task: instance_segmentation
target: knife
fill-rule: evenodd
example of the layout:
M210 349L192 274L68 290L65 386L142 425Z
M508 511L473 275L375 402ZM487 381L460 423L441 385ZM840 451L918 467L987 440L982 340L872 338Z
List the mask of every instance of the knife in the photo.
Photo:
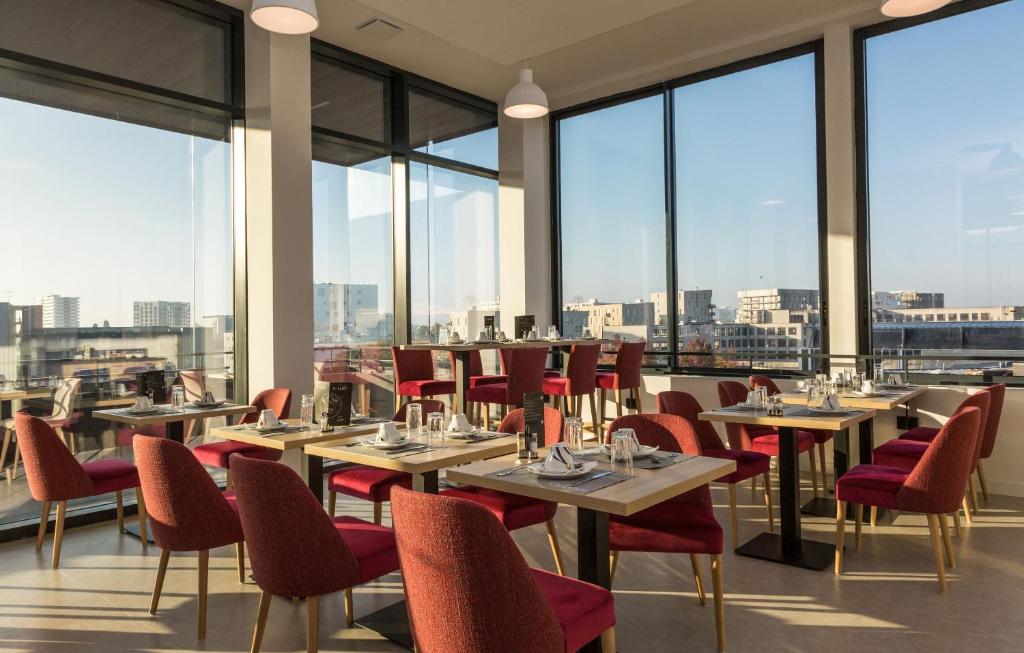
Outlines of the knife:
M604 471L594 475L589 478L584 479L572 483L567 487L575 488L590 482L597 479L609 476L615 473L611 471Z

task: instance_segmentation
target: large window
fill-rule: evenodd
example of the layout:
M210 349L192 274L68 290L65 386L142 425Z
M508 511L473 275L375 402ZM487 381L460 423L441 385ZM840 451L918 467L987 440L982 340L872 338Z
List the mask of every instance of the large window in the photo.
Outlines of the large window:
M818 43L666 83L658 91L645 91L633 99L616 98L603 106L568 109L557 116L557 139L560 294L563 332L573 336L585 327L601 338L647 341L648 364L805 370L817 367L822 338L820 310L819 207Z
M866 206L870 238L870 281L873 352L889 367L904 366L923 373L956 375L1011 375L1014 363L1006 359L1024 352L1024 124L1020 107L1024 106L1024 88L1014 80L1024 79L1024 1L1014 0L970 11L972 3L957 3L940 19L896 30L876 28L860 32L863 55L860 69L866 101L861 107L866 125Z

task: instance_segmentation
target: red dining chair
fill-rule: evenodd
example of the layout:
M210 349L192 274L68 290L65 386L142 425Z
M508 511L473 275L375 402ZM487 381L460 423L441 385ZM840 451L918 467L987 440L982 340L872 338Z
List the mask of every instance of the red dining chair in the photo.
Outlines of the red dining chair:
M736 423L726 423L726 430L731 450L754 451L778 458L780 446L778 430L767 430ZM744 402L747 396L748 390L744 384L733 381L721 381L717 386L720 403L723 408ZM815 444L813 435L805 430L797 430L795 445L799 454L808 453L815 495L817 496L817 473L813 449ZM756 487L756 475L752 479L752 487Z
M209 550L235 543L239 583L244 582L245 572L243 535L233 492L222 493L215 483L187 447L172 440L136 434L133 441L133 450L144 492L148 499L148 512L154 542L162 550L149 613L156 615L171 552L198 552L198 639L204 639L206 634Z
M474 388L480 385L484 385L496 383L503 383L507 382L507 374L503 373L498 375L485 375L483 369L483 364L481 354L479 350L472 350L468 352L469 354L469 387ZM455 352L449 352L450 364L454 374L457 364ZM476 421L472 414L473 404L469 404L469 409L470 413L467 417L472 421Z
M328 513L332 518L335 514L336 498L338 493L358 499L373 502L373 520L375 524L381 524L383 503L389 500L391 487L398 485L411 488L412 478L409 473L366 465L350 465L331 473L328 478ZM423 399L408 402L402 405L394 416L392 421L406 423L406 407L411 404L421 405L421 414L422 424L426 426L428 414L432 412L444 413L445 409L443 402L431 399Z
M582 410L582 399L589 396L591 418L594 424L595 433L600 434L600 424L598 423L595 399L597 363L601 352L601 344L576 344L571 348L565 376L551 377L545 378L542 385L544 394L557 398L561 396L562 410L564 414L580 417Z
M821 429L806 429L806 432L811 434L816 445L820 467L821 488L824 492L828 487L825 443L833 439L834 435L832 431ZM781 394L781 390L770 377L758 375L752 375L747 378L751 390L757 387L766 387L769 396ZM817 496L817 476L812 470L812 482L815 487L815 496Z
M115 493L119 531L124 532L123 490L136 488L139 527L143 548L147 544L145 500L136 466L124 460L112 459L81 463L76 459L50 426L42 419L23 413L14 416L16 430L30 492L33 498L42 503L35 550L41 550L47 527L52 503L57 503L52 560L52 566L55 570L59 565L65 517L69 500Z
M353 620L351 588L396 571L399 566L394 533L391 529L348 516L330 518L323 510L322 505L293 470L276 462L237 456L232 462L235 475L238 508L254 578L262 591L251 649L252 653L259 653L272 597L307 597L307 651L318 651L319 596L344 590L347 625L351 627Z
M231 454L239 454L246 457L277 461L282 457L282 451L242 442L226 440L217 442L199 445L192 449L195 456L203 465L225 469L225 487L230 490L232 484L230 462ZM279 420L288 419L290 411L291 390L287 388L272 388L256 394L251 404L257 411L243 415L239 422L241 424L256 423L261 412L268 409L273 410Z
M469 389L466 396L468 401L481 404L482 427L489 429L490 421L489 404L500 405L503 411L510 407L522 406L524 394L534 392L543 392L544 367L548 352L547 348L538 347L536 348L517 348L509 350L508 380L503 383L493 383Z
M564 576L564 569L555 525L553 518L557 509L557 503L518 495L471 486L461 486L443 491L442 494L476 502L486 508L510 531L542 523L546 525L549 543L558 573ZM544 414L545 446L550 446L562 440L563 422L562 414L558 410L545 406ZM515 434L524 430L524 409L516 409L509 412L499 425L499 432Z
M65 441L72 454L76 454L76 436L70 429L78 421L80 414L75 409L80 395L81 379L76 377L61 378L53 393L51 415L38 417L52 427L61 441ZM7 471L9 482L18 476L20 453L17 441L15 422L12 417L0 421L0 427L3 431L3 443L0 452L0 465L5 464L9 447L13 443L13 464Z
M400 407L403 397L420 398L448 395L450 403L454 408L454 395L456 391L456 382L452 380L439 380L434 378L434 365L432 352L428 350L406 350L399 347L391 347L392 352L395 382L395 406L396 412Z
M606 395L609 390L614 391L614 398L616 406L616 416L621 417L623 413L622 390L629 390L634 400L637 412L643 412L641 395L642 381L641 369L646 345L645 341L637 342L620 342L613 371L609 372L602 371L596 373L596 385L600 392L599 401L599 421L603 427L605 417Z
M425 494L397 487L392 494L395 529L414 644L419 653L528 651L532 653L562 653L576 651L600 636L603 652L615 651L615 623L614 600L610 591L591 584L528 567L511 537L488 510L476 503L449 496Z
M609 529L609 541L612 554L612 578L621 551L676 553L689 554L699 600L702 606L707 604L697 555L709 555L711 562L718 651L725 651L724 608L722 572L723 532L714 515L708 484L628 516L611 515ZM637 414L618 418L610 424L609 434L621 428L631 428L642 445L657 446L660 450L695 455L703 455L699 439L692 424L684 418L666 414Z
M704 410L696 398L687 393L679 391L663 391L657 395L658 413L675 415L686 419L694 429L704 456L735 461L736 471L716 479L715 482L727 484L728 490L733 549L739 547L738 532L738 521L736 499L736 483L759 476L763 477L764 499L770 531L774 531L770 473L770 456L760 452L727 449L723 444L714 426L709 422L700 420L698 416Z
M499 348L499 357L502 375L507 377L508 373L510 356L514 348ZM543 374L545 378L556 378L561 376L561 371L546 368Z
M907 512L925 513L927 518L940 591L945 594L947 588L942 549L952 569L956 564L946 514L956 511L962 499L978 440L981 436L981 409L970 407L950 417L933 441L927 445L927 451L911 471L878 464L858 465L836 480L837 505L835 571L836 575L842 574L846 512L848 502L855 504L855 550L860 550L863 509L865 505Z

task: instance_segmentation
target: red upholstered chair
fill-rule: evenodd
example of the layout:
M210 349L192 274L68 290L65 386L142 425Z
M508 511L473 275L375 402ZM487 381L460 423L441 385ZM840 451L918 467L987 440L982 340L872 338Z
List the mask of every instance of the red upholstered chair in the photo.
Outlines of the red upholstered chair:
M60 379L53 393L51 415L38 417L52 427L60 439L66 442L72 454L76 453L76 436L70 429L77 421L80 415L75 409L79 398L82 379L75 377ZM5 462L9 445L14 444L13 461L12 465L8 470L8 482L17 477L20 457L20 452L16 438L11 436L17 435L14 418L3 419L0 427L3 431L3 442L0 454L0 466Z
M454 395L456 391L456 382L452 380L438 380L434 378L433 352L426 350L405 350L398 347L391 347L395 380L395 410L399 409L403 397L419 398L449 395L450 402L454 407Z
M595 431L600 433L595 402L596 378L597 363L601 352L601 344L577 344L572 346L566 370L566 376L544 378L542 387L545 395L562 398L562 411L567 415L581 416L583 397L589 396L591 416L595 424Z
M724 616L722 574L723 532L714 515L709 488L705 485L629 516L611 515L608 537L613 556L611 561L613 577L620 551L633 551L689 554L700 604L705 606L705 594L699 570L698 554L708 555L711 560L718 651L725 651ZM691 423L682 417L665 414L638 414L614 419L609 428L610 433L621 428L633 429L640 443L649 446L657 446L662 450L702 456L699 439Z
M350 465L331 473L328 478L328 514L333 517L335 513L336 499L338 493L358 499L373 502L375 524L381 524L383 503L389 499L391 487L395 485L410 487L412 482L411 475L405 472L384 469L367 465ZM409 401L402 405L392 419L403 424L406 420L406 407L410 404L420 404L422 424L426 424L428 414L432 412L445 413L445 407L443 402L431 399Z
M577 650L600 636L603 651L614 651L615 604L611 592L594 585L528 567L512 539L489 511L476 503L448 496L427 494L396 488L392 495L395 529L414 644L419 653L443 653L454 651L489 653L516 651L535 653L563 653Z
M140 486L137 468L127 461L116 459L79 463L49 425L43 420L24 413L18 413L13 417L31 496L37 501L43 502L36 540L36 551L41 550L52 503L57 502L57 508L52 557L52 567L56 569L59 565L64 523L68 500L115 493L119 530L124 531L123 503L122 492L135 487L137 496L139 527L143 547L146 547L146 517L144 493Z
M298 475L288 467L275 462L236 456L233 462L239 512L254 578L262 591L251 651L259 652L272 597L307 597L307 651L318 651L319 599L321 595L344 590L347 625L352 626L352 587L369 582L397 570L399 566L394 534L391 529L348 516L330 518Z
M499 348L499 358L501 366L502 374L507 377L511 353L514 349L506 348ZM561 376L561 372L553 369L544 369L544 378L557 378Z
M770 470L770 455L753 451L733 450L725 447L713 425L709 422L700 420L698 416L703 410L699 402L690 394L679 391L665 391L657 394L657 404L659 413L679 416L687 420L694 429L704 456L735 461L737 468L735 472L719 478L714 481L727 484L730 504L730 518L732 534L732 545L734 549L739 546L738 535L738 523L736 501L736 484L745 480L761 476L764 482L764 498L770 530L774 532L774 520L772 506Z
M726 430L731 450L754 451L774 457L779 456L779 435L777 430L766 431L742 424L726 423ZM748 392L747 385L733 381L721 381L717 386L720 403L723 408L744 402ZM815 495L817 495L817 473L813 449L815 444L813 434L800 429L796 434L797 440L796 445L798 454L808 453ZM752 479L752 488L756 488L756 475Z
M506 382L489 384L468 389L467 400L481 404L482 425L485 429L489 428L490 422L489 404L497 404L504 410L508 407L517 407L522 405L524 394L531 392L543 392L544 368L548 353L547 347L509 349L508 358L508 378Z
M172 440L136 434L132 444L143 490L148 499L148 507L153 539L162 550L149 614L156 614L171 552L198 552L198 639L204 639L206 631L207 593L209 550L235 543L239 583L244 582L245 567L243 535L233 492L223 493L187 447Z
M600 392L599 401L599 421L603 427L605 419L605 408L607 400L607 391L613 390L616 407L616 416L621 417L623 413L622 390L630 390L636 406L637 412L643 412L641 395L642 379L641 372L646 341L637 342L620 342L615 364L614 370L610 372L596 372L596 385Z
M825 443L833 439L834 435L833 431L818 429L807 429L806 432L811 434L814 439L816 445L821 474L821 487L824 492L828 487L826 457L826 450ZM759 375L750 375L748 379L749 387L753 389L762 386L767 388L770 397L782 392L771 378ZM817 496L817 482L812 466L812 482L815 487L815 496Z
M463 486L445 490L442 494L476 502L486 508L510 531L542 523L546 525L550 545L558 573L562 575L564 571L556 529L553 519L558 503L471 486ZM558 410L545 406L544 411L545 446L550 446L562 440L563 418ZM516 409L509 412L499 425L499 432L515 434L522 431L524 427L524 409Z
M957 510L964 493L981 430L981 409L971 407L952 416L942 428L912 471L876 464L858 465L836 480L837 505L835 574L842 573L846 503L855 503L855 551L860 549L863 506L868 505L906 512L925 513L927 517L940 591L946 593L946 579L942 548L951 567L955 567L955 557L945 515Z
M482 357L479 351L475 350L469 352L470 358L470 388L493 383L503 383L507 381L507 374L493 375L485 375L483 369ZM453 370L456 368L456 357L454 352L449 352L451 366Z
M282 451L241 442L226 440L224 441L199 445L192 450L197 459L203 464L212 467L226 469L226 488L231 489L231 479L230 458L232 454L239 454L246 457L277 461L281 458ZM287 388L271 388L256 395L250 404L258 410L241 416L239 424L256 423L262 410L272 409L279 420L288 419L290 411L291 390Z

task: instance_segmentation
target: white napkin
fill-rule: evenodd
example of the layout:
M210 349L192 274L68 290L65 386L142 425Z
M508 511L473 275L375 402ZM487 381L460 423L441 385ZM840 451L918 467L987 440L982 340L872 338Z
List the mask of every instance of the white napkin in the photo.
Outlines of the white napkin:
M457 344L462 342L462 338L458 333L453 331L449 336L448 341L453 344Z
M840 404L838 395L834 393L829 393L822 401L820 408L824 410L835 411L840 410Z
M573 457L565 443L557 443L551 447L548 455L544 462L545 470L557 473L564 473L574 469L574 461Z
M470 433L473 429L468 419L465 414L459 413L452 416L447 431L455 433Z
M904 381L902 375L903 374L895 373L891 375L893 385L900 386L904 384Z
M630 449L632 454L638 454L640 450L640 444L636 435L631 429L629 435L629 443Z
M380 424L375 438L375 442L380 443L393 444L399 442L404 439L397 427L392 421Z
M801 380L797 382L797 389L800 391L804 391L806 388L806 381L802 380Z
M751 405L755 405L756 401L756 391L752 390L747 393L746 401L746 405L750 406Z
M271 428L279 426L279 421L274 411L270 409L266 409L261 412L258 421L258 426L261 428Z
M862 393L869 394L875 392L875 386L873 381L869 379L865 379L862 383L860 390Z

